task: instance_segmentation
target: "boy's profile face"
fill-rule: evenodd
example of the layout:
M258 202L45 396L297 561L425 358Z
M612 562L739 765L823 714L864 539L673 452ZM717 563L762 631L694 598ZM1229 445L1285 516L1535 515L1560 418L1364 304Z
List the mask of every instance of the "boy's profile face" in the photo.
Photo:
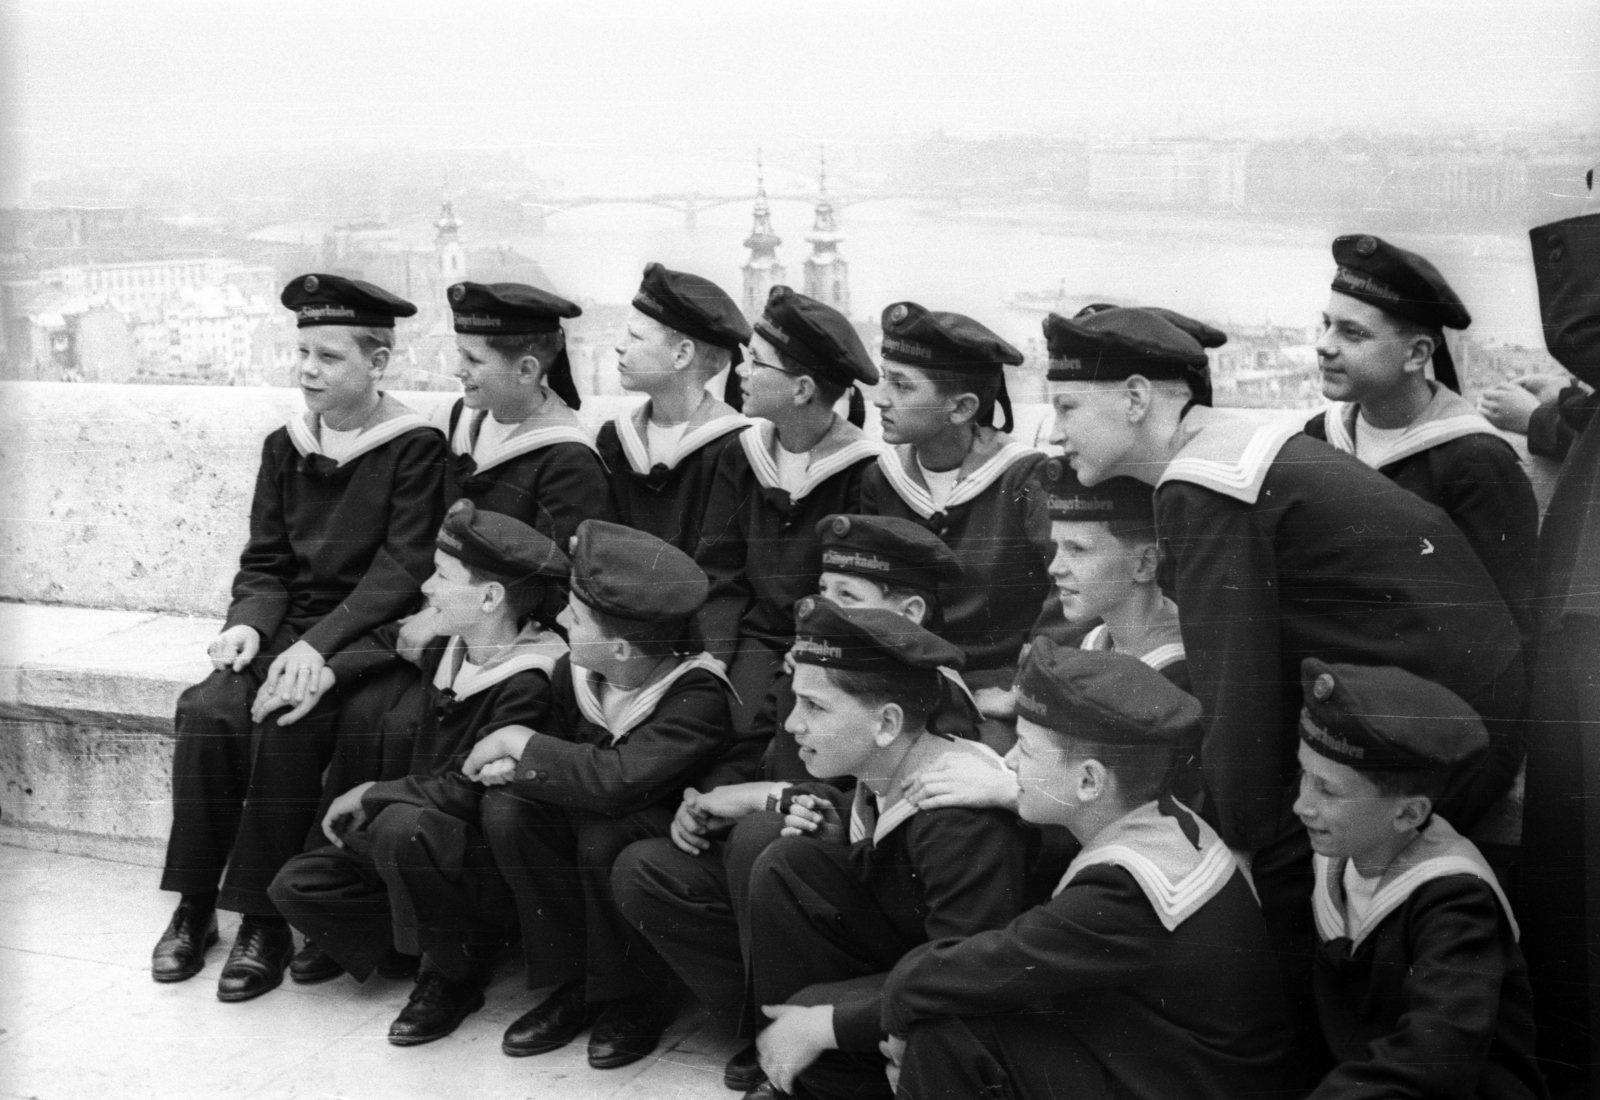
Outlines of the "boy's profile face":
M748 416L773 420L795 405L796 380L780 362L776 349L761 335L753 334L749 344L749 353L735 369L740 379L742 395L742 411Z
M796 700L784 726L797 740L801 760L811 774L822 779L861 774L876 748L875 735L879 728L879 710L865 706L860 700L835 685L823 667L800 662L795 669L792 687Z
M1370 853L1383 851L1396 835L1396 818L1405 800L1404 796L1383 794L1368 776L1347 765L1330 760L1301 742L1297 751L1301 774L1299 794L1292 808L1307 830L1312 848L1317 854L1333 859L1356 859Z
M891 597L881 585L866 577L840 572L823 572L818 581L818 594L842 607L882 609L894 612L921 624L925 614L913 613L917 610L908 599Z
M350 327L329 325L298 328L297 380L308 409L319 416L339 419L340 415L358 411L370 405L383 369L362 352Z
M439 615L437 632L442 635L459 635L484 620L483 601L486 584L474 583L467 566L458 559L437 549L434 555L435 571L420 587L429 608Z
M1017 775L1019 787L1018 814L1022 819L1037 824L1069 825L1078 818L1081 802L1077 795L1081 760L1067 752L1057 737L1047 729L1027 720L1020 720L1017 725L1017 741L1005 758L1006 763Z
M644 392L674 375L674 352L681 339L674 331L634 308L630 313L624 332L616 347L620 383L625 390Z
M570 596L566 607L558 617L558 623L566 629L571 662L575 666L589 669L605 677L615 666L614 641L603 633L592 609L574 594Z
M462 384L464 405L470 409L503 409L518 402L527 392L523 359L512 359L489 347L487 336L458 333L456 340L458 359L456 375Z
M1047 570L1057 586L1058 597L1066 622L1076 624L1104 617L1105 613L1121 605L1138 588L1135 576L1143 546L1124 542L1113 534L1105 522L1054 520L1051 526L1056 553Z
M1121 383L1073 382L1048 383L1055 421L1048 441L1059 446L1083 485L1092 486L1117 474L1119 465L1136 442L1136 430L1129 418L1129 400L1126 389Z
M1413 338L1404 335L1390 316L1375 306L1334 290L1322 315L1322 330L1316 345L1323 396L1331 400L1359 403L1388 394L1405 379Z
M940 394L935 384L925 371L913 366L887 361L881 363L881 381L874 391L873 403L880 411L883 441L892 445L908 444L916 445L931 439L950 424L949 416L954 404L954 398Z

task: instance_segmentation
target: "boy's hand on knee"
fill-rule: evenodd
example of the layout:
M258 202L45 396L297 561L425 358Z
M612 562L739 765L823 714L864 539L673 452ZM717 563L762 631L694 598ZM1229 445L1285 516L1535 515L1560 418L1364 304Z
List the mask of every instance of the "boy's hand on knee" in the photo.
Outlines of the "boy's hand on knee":
M254 628L246 625L236 625L221 632L208 646L207 653L215 670L244 671L258 654L261 643L260 633Z
M280 694L293 705L303 702L308 694L321 696L321 672L326 665L323 656L307 642L301 640L296 642L277 657L271 664L264 687L268 692Z
M478 773L477 782L487 786L498 786L508 784L515 778L516 761L502 757L484 766Z
M344 847L344 838L347 833L362 826L367 821L361 798L375 784L369 781L351 789L333 800L322 822L323 832L335 846Z
M846 831L837 809L829 800L808 794L799 794L794 797L784 820L784 827L781 831L781 836L811 836L820 840L843 842L846 838Z
M498 729L480 739L473 747L461 769L466 778L475 782L483 782L481 775L487 766L501 759L508 760L513 771L534 731L528 727L513 725Z
M336 678L332 670L324 666L320 672L317 691L307 693L301 701L296 703L283 694L281 681L279 692L269 696L264 687L257 695L252 711L252 721L259 722L278 708L287 707L291 708L276 721L279 726L288 726L297 722L314 708L321 699L333 688Z
M905 787L904 795L921 810L957 807L972 808L1000 808L1016 811L1019 789L1015 772L973 756L950 756L939 760L917 773Z
M758 1035L757 1045L762 1068L775 1087L781 1092L790 1093L795 1079L823 1053L836 1048L832 1005L805 1006L789 1005L762 1006L762 1012L773 1022Z
M879 1043L879 1050L888 1063L885 1070L891 1091L898 1092L898 1084L906 1046L906 1041L902 1037L890 1036Z

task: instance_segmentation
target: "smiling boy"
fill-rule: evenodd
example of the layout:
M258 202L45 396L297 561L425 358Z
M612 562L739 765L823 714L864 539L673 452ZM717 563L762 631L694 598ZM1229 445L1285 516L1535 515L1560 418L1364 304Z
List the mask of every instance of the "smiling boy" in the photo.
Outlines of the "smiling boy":
M183 896L152 957L152 978L165 982L186 980L203 968L205 951L216 939L214 908L236 910L244 916L217 989L220 1000L249 1000L280 984L293 940L265 891L278 869L302 848L315 818L322 773L333 750L334 709L321 684L326 659L366 632L413 610L431 566L432 543L443 509L444 441L423 419L378 388L394 342L394 319L415 314L415 306L362 281L311 273L291 281L280 300L297 315L299 362L296 374L308 409L266 438L251 507L249 540L243 553L224 630L208 649L215 672L180 697L175 720L173 819L161 887ZM271 714L283 708L301 722L283 727Z

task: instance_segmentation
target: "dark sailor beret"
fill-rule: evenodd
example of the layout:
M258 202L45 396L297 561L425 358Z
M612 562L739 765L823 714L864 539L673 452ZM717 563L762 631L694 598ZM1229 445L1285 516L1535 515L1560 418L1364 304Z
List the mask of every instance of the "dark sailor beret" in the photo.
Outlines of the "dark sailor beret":
M558 296L531 286L515 283L480 284L468 281L452 285L447 293L456 333L489 336L547 333L559 330L561 320L579 317L583 311L576 304Z
M857 575L890 585L910 587L937 594L941 586L957 585L963 576L959 559L946 544L920 524L902 518L871 515L831 515L819 521L814 529L820 538L822 571Z
M1334 664L1307 657L1301 667L1304 706L1300 723L1300 739L1318 754L1361 771L1420 771L1447 770L1488 749L1488 734L1480 717L1463 699L1444 687L1396 667Z
M708 595L708 579L691 558L671 545L643 531L590 518L579 525L572 542L572 589L584 603L609 615L633 621L654 622L678 622L693 616L703 605Z
M299 328L320 326L394 327L395 319L411 317L418 311L415 305L365 281L327 274L314 273L296 277L286 285L280 295L281 304L295 312Z
M1092 487L1083 486L1067 460L1056 456L1039 465L1038 476L1045 491L1050 518L1057 521L1085 521L1089 522L1132 521L1154 525L1153 491L1150 486L1131 477L1108 478Z
M734 352L734 363L742 361L740 347L748 342L752 331L734 300L715 283L696 275L672 270L653 262L646 266L640 286L631 305L648 316L692 339Z
M1332 283L1333 290L1365 302L1395 316L1429 327L1463 329L1470 325L1471 317L1458 296L1435 266L1424 257L1393 245L1373 235L1341 235L1332 243L1332 255L1338 267Z
M1136 374L1154 380L1188 379L1209 364L1203 345L1192 335L1154 309L1130 307L1107 309L1070 320L1052 312L1042 324L1049 355L1048 381L1118 382Z
M893 673L913 669L961 668L965 658L962 650L901 615L882 608L846 608L820 597L807 597L796 604L796 636L791 652L798 663L859 671Z
M1017 716L1059 733L1109 745L1174 745L1198 725L1201 715L1200 703L1142 661L1125 654L1058 645L1046 636L1034 637L1028 657L1017 675L1016 692Z
M785 355L826 381L843 386L859 382L873 386L879 381L879 372L851 322L840 311L782 285L772 287L763 314L755 321L754 329Z
M1160 316L1191 336L1206 349L1221 347L1227 343L1228 337L1223 331L1196 319L1163 307L1141 307ZM1121 308L1111 304L1093 303L1085 306L1074 315L1075 320L1112 309Z
M554 542L530 526L501 513L477 509L470 500L461 499L451 506L436 539L436 548L466 565L506 580L519 580L537 577L561 579L568 577L572 564Z
M888 306L882 313L882 357L886 360L918 367L969 373L999 372L1006 365L1021 365L1025 358L1015 347L975 320L959 313L930 311L915 302L900 302Z

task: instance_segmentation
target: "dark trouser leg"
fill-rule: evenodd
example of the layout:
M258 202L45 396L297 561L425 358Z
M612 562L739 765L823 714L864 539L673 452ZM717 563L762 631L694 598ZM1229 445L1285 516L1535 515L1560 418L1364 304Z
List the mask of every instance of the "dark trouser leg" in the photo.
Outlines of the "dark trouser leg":
M393 918L392 939L403 952L422 955L424 967L455 981L474 975L517 917L509 889L495 866L488 846L478 829L460 819L431 808L397 804L385 807L368 827L374 865L385 883Z
M747 816L737 823L727 839L722 854L730 898L738 928L740 951L745 976L746 1006L744 1013L744 1028L753 1035L761 1019L754 995L752 951L751 885L755 864L768 847L779 839L784 820L783 816L775 812L762 812Z
M249 669L242 673L218 671L180 695L174 723L176 737L172 781L173 817L161 889L189 893L216 891L238 832L249 776L251 749L249 710L261 680Z
M429 773L436 761L413 758L416 738L427 717L425 711L426 699L417 668L404 663L341 690L334 725L332 754L323 780L321 801L309 827L306 850L315 850L327 843L320 824L331 801L361 783L402 778L408 775Z
M338 695L332 693L291 727L278 726L276 714L267 716L253 731L254 750L246 798L218 906L250 916L277 916L266 891L273 878L289 859L302 852L320 800L323 770L331 754Z
M1516 908L1533 988L1538 1028L1538 1052L1554 1097L1591 1097L1600 1054L1600 820L1600 621L1569 615L1558 632L1543 634L1529 727L1523 839Z
M747 637L741 638L728 669L728 678L737 696L729 702L734 739L747 738L765 702L769 690L782 668L783 650L769 647L766 643Z
M369 976L390 946L391 914L387 888L369 853L364 832L352 832L345 848L329 846L293 857L278 873L268 889L269 898L290 924L312 939L361 982Z
M618 908L610 881L615 861L629 845L641 840L666 836L676 807L657 805L616 820L589 814L577 814L579 866L584 885L587 939L587 999L592 1002L615 1000L655 991L664 991L673 985L673 975L647 943L631 927Z
M1048 1016L1013 1016L928 1020L911 1027L896 1095L907 1100L1112 1100L1114 1086L1101 1066L1068 1030Z
M753 975L757 1006L792 1002L809 986L864 977L888 971L912 945L893 926L850 863L848 848L801 837L777 839L756 860L750 876L750 921ZM876 1055L829 1050L799 1076L801 1089L819 1097L888 1096L883 1059ZM826 1003L811 997L804 1003Z
M1310 900L1314 883L1309 840L1303 829L1297 828L1256 853L1251 864L1252 877L1282 977L1289 1015L1294 1031L1292 1054L1296 1084L1315 1085L1332 1063L1321 1035L1312 988L1312 969L1317 942Z

